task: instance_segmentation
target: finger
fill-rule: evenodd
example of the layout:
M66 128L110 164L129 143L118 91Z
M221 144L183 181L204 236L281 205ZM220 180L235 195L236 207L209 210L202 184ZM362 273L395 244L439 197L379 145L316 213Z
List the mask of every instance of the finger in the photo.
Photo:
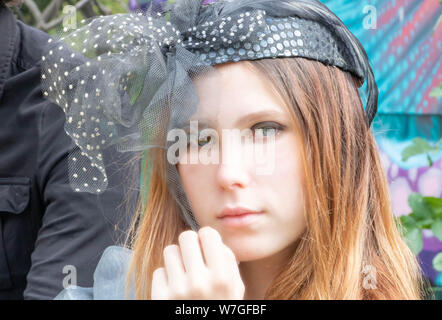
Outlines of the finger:
M167 300L168 298L167 276L164 268L159 268L154 271L152 280L151 293L151 299L154 300Z
M170 245L165 248L163 253L164 259L165 269L167 277L168 285L170 292L178 295L182 294L185 287L185 275L184 266L182 260L180 249L177 245Z
M206 268L202 253L198 235L195 231L190 230L188 231L182 232L178 238L182 257L185 270L186 274L187 272L191 278L197 277L202 275Z
M237 280L241 279L240 275L239 266L238 267L239 262L238 262L234 253L233 252L227 245L223 244L224 248L225 262L226 260L225 267L225 271L229 271L233 275L235 280Z
M230 248L231 247L229 247L223 243L224 246L226 251L227 257L230 260L236 264L236 266L238 266L240 262L239 261L234 253Z
M199 230L199 236L201 241L201 245L203 250L203 254L206 261L207 268L208 268L217 272L222 272L226 263L225 258L225 246L222 241L220 234L214 229L210 227L204 227Z
M227 257L226 259L231 261L230 265L232 274L233 276L233 283L234 287L235 297L234 299L243 299L245 290L245 286L242 280L239 268L239 262L236 258L235 254L233 252L229 247L225 245L226 253Z

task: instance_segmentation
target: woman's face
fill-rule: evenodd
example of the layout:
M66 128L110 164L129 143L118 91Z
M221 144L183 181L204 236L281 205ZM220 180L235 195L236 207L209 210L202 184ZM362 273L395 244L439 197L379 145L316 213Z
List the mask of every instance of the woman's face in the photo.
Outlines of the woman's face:
M270 85L262 76L248 68L243 62L220 65L216 67L220 76L217 83L218 94L217 99L218 110L204 110L204 106L211 105L213 98L205 89L207 85L204 81L196 82L201 108L190 120L202 120L218 133L218 149L211 149L219 159L218 163L204 163L200 161L194 163L181 161L177 166L186 193L196 219L200 226L211 226L220 233L225 244L231 248L239 261L251 261L268 257L288 249L292 246L306 227L303 211L302 173L300 158L300 145L289 116L281 98L270 90ZM258 128L262 128L263 139L240 143L235 143L223 137L223 130L229 133L231 129L250 129L257 140L260 135L255 133ZM219 218L225 208L244 208L260 213L235 218L229 217ZM215 147L215 139L211 136L211 140L200 138L197 149L205 148L211 143ZM254 157L245 158L251 154L255 150ZM259 146L263 152L256 154ZM192 152L189 146L188 160Z

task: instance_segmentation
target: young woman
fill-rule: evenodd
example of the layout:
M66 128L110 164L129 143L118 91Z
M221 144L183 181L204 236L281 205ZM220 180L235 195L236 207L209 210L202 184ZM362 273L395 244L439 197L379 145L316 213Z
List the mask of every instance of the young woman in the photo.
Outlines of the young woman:
M126 294L139 299L422 299L426 294L419 264L401 237L392 212L387 183L370 128L377 107L377 90L367 57L361 45L336 16L318 1L220 1L206 6L200 1L177 1L170 11L170 21L163 20L162 15L130 18L126 16L98 20L68 39L78 52L76 37L99 38L114 24L123 31L103 40L112 47L99 53L83 50L87 57L77 63L82 68L63 65L51 77L57 85L46 82L47 95L55 101L58 93L67 116L67 131L81 149L83 158L91 160L91 169L103 174L101 178L74 166L79 160L74 155L71 184L80 191L101 192L107 181L100 153L86 137L100 133L99 139L118 137L114 142L124 150L143 150L140 198L127 243L131 250L120 256L105 252L96 273L109 272L105 267L125 258L120 278L127 279ZM72 82L56 79L66 69L79 88L72 93L61 92ZM366 79L368 96L365 111L358 89ZM56 44L44 61L61 59L53 54L66 49ZM161 38L157 50L147 45L154 34ZM228 135L238 131L244 133L238 141ZM108 126L96 126L97 119L107 119ZM177 41L167 30L181 34ZM90 105L91 92L99 95ZM104 56L117 57L104 64ZM124 130L114 126L114 121L124 125ZM61 298L70 297L66 289ZM118 280L118 290L125 289ZM179 142L184 135L185 145ZM84 79L95 80L84 84Z
M149 286L152 280L152 298L167 299L209 298L228 299L370 299L420 299L420 272L416 259L399 235L391 209L387 184L372 134L366 127L364 113L358 94L356 82L349 73L302 58L283 58L276 60L265 60L227 64L219 67L223 77L220 95L222 110L217 122L220 128L236 128L241 129L272 128L275 136L276 154L265 155L275 158L275 170L269 175L257 175L254 164L178 164L178 170L197 221L203 228L196 233L183 224L162 176L162 170L154 167L147 201L134 243L133 269L139 298L149 298ZM225 209L236 209L240 207L253 212L242 218L220 217ZM226 147L228 153L237 154L243 150Z

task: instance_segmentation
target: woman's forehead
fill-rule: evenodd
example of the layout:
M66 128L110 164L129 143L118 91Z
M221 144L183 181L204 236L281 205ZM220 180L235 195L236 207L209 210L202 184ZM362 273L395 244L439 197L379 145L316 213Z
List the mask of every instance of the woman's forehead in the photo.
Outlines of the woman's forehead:
M285 113L284 102L279 95L275 94L271 84L264 75L250 67L247 61L241 61L241 62L222 64L215 66L215 75L197 79L196 83L196 87L200 101L197 113L191 118L222 121L224 115L233 120L233 118L244 118L246 114L257 113L262 114L266 113L271 114Z

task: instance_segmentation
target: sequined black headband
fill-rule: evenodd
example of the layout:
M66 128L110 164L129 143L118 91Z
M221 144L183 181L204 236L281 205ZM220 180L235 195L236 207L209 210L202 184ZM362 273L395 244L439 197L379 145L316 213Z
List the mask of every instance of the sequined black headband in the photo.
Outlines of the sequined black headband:
M254 60L266 58L289 57L302 57L322 62L323 64L335 66L356 76L362 81L367 80L367 93L366 112L367 123L369 127L377 111L378 89L365 50L358 40L345 26L342 21L320 2L316 0L262 1L249 1L220 1L205 5L201 5L198 10L199 16L211 18L200 25L192 25L192 19L181 19L185 16L179 13L183 7L188 6L195 1L183 1L178 5L168 9L175 26L181 25L184 31L182 45L188 50L194 53L209 66L233 61ZM189 9L189 13L198 11ZM237 10L242 7L242 12Z

